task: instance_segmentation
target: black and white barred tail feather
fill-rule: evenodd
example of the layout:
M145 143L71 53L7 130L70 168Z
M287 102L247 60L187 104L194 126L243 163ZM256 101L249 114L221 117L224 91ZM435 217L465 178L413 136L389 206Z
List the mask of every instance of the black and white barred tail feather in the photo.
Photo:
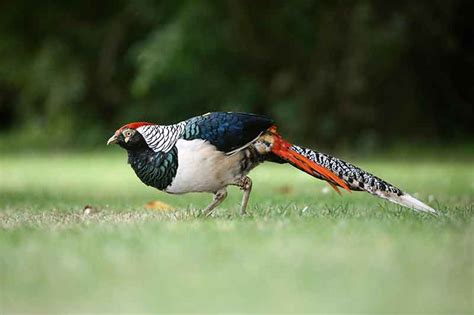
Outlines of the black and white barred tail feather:
M394 203L419 211L437 215L437 211L410 195L405 193L398 188L387 182L363 170L358 167L337 158L305 148L293 145L289 149L328 169L344 181L351 190L360 191L365 191L377 196L388 200ZM326 180L316 173L312 176ZM338 184L333 182L332 184Z

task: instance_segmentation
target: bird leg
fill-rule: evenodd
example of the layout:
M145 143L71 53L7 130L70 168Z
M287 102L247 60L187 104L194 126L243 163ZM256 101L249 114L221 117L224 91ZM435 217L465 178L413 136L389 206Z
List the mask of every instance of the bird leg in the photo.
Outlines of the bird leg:
M246 210L252 188L252 180L248 177L246 176L242 178L238 184L239 188L244 191L240 210L240 215L244 215L248 214Z
M227 191L224 187L223 189L217 191L214 195L212 203L206 207L203 211L203 213L207 216L211 215L213 210L224 201L224 200L227 196Z

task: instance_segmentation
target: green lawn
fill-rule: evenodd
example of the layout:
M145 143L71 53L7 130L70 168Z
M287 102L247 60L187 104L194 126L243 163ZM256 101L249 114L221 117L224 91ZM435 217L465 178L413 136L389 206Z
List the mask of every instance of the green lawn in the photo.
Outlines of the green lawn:
M473 313L474 168L471 160L442 162L434 160L403 161L386 159L360 162L361 166L417 196L442 212L440 217L419 214L362 193L343 193L343 198L326 189L327 185L284 165L266 165L252 172L254 186L249 209L254 216L242 218L237 215L241 191L231 188L229 197L212 218L199 217L199 210L210 201L211 195L195 194L179 196L167 195L142 185L127 165L125 153L117 150L105 153L77 154L25 154L0 156L0 312L185 312L296 312L369 313L395 312L410 313ZM144 203L158 199L177 208L176 212L163 212L143 209ZM95 206L100 212L90 215L83 215L84 205Z

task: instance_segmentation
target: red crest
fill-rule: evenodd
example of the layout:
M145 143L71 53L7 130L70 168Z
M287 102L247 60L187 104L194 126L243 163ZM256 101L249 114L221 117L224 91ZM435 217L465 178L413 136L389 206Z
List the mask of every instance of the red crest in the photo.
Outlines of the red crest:
M122 130L126 128L132 129L136 129L143 126L148 125L154 125L153 123L145 122L135 122L127 124L123 126L118 130Z

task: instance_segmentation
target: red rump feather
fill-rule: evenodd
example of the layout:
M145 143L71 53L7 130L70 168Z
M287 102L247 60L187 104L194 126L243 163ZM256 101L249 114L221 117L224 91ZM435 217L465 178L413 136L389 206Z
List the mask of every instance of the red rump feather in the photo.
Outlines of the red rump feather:
M283 159L289 162L300 169L311 175L317 174L324 178L331 186L333 188L340 194L340 192L336 185L336 184L340 186L350 192L349 188L345 182L330 170L323 166L318 164L304 156L298 153L291 149L293 145L283 139L280 135L276 133L276 128L270 128L270 130L273 134L274 141L272 149L272 152Z

